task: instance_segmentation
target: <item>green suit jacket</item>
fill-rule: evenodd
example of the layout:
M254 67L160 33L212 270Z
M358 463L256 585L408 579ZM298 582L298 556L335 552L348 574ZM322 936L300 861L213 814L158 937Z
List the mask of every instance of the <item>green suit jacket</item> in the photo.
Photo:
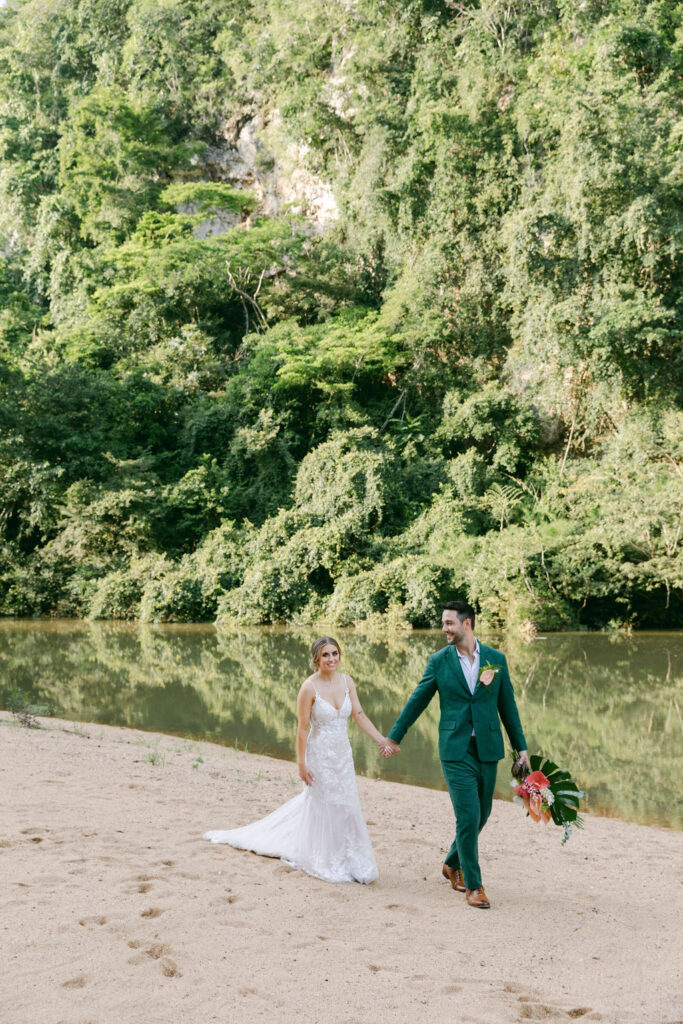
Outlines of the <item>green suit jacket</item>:
M480 642L480 664L482 668L488 663L499 668L493 680L488 686L478 680L473 694L471 694L463 673L455 646L449 645L429 657L423 676L388 734L389 738L399 744L409 728L426 708L437 691L440 699L439 756L442 761L459 761L464 757L474 728L479 760L484 761L497 761L504 757L504 746L501 728L501 719L513 748L519 750L527 749L504 654Z

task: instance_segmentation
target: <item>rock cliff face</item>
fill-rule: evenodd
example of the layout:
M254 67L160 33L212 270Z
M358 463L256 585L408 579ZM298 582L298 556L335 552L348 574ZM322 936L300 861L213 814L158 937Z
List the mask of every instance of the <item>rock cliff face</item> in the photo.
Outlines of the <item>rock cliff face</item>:
M276 112L266 123L259 115L242 125L237 132L226 136L225 145L208 148L197 161L214 180L220 180L251 192L259 202L258 215L275 216L287 209L304 216L311 226L311 233L322 234L338 215L338 208L330 185L315 176L306 166L307 147L293 142L284 135L279 117ZM220 213L201 223L195 231L197 237L203 238L222 233L240 222L239 214Z

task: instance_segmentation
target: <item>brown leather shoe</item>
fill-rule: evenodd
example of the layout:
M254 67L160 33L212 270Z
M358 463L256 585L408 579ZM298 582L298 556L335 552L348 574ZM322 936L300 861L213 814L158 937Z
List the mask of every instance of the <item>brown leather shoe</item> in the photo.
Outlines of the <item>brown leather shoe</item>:
M461 892L465 892L466 890L463 874L461 868L454 869L444 863L442 871L443 876L449 880L454 890Z
M485 909L490 908L490 904L482 887L474 890L466 889L466 899L469 905L475 907Z

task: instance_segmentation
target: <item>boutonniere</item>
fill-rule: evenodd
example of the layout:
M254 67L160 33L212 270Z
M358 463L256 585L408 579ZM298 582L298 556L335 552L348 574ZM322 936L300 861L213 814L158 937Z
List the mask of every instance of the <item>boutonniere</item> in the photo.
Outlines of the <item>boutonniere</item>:
M491 684L500 670L501 666L499 665L493 665L487 662L480 670L478 678L481 683L486 686Z

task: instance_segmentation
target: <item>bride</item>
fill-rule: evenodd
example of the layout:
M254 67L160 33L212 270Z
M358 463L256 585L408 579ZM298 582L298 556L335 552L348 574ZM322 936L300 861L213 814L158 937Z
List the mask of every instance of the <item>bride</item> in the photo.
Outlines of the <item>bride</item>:
M289 865L329 882L357 881L367 884L378 878L378 871L358 795L352 754L347 732L348 717L352 716L357 725L381 746L387 742L362 710L352 677L338 672L341 653L340 645L332 637L320 637L312 643L310 668L314 671L302 684L297 699L298 723L296 745L299 776L306 785L302 792L261 820L229 831L208 831L203 838L215 843L226 843L234 847L281 859Z

